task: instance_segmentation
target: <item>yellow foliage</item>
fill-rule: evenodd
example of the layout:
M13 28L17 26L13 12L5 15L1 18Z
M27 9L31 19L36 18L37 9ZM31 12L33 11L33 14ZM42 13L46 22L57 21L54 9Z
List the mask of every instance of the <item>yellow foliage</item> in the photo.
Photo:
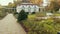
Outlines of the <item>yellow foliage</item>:
M41 4L43 0L31 0L30 2L34 3L35 4Z

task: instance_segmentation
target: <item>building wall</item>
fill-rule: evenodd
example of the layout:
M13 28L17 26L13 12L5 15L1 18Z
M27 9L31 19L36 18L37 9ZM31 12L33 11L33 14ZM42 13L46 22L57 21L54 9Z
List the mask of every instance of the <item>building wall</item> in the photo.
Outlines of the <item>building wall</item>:
M36 5L19 5L21 6L17 6L17 9L16 7L18 14L22 9L26 11L24 12L29 12L30 13L35 12L39 12L39 7Z
M43 0L43 6L47 6L51 3L50 2L49 0Z

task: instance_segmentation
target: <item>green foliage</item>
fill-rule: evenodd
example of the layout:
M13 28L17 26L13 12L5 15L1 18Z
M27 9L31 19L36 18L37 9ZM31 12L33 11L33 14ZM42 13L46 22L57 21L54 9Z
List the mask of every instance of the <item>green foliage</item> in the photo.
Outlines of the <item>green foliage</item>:
M59 21L59 19L54 19L51 17L52 18L47 18L49 19L39 21L31 20L28 19L28 20L23 21L23 25L25 26L27 31L28 31L28 34L57 34L58 31L60 31L60 23L58 23ZM32 19L31 18L31 16L30 14L28 18ZM32 17L33 17L33 16L32 15Z
M59 23L60 23L60 18L54 18L54 22Z
M37 18L38 17L43 17L47 15L43 12L38 12L40 13L36 13Z
M28 17L27 13L23 10L22 9L18 15L18 21L26 20Z
M35 14L35 12L32 12L32 14Z
M2 11L0 11L0 19L1 19L6 16L6 12Z
M60 16L60 14L56 13L52 16Z
M54 25L54 21L51 20L42 20L42 21L30 21L30 20L28 20L27 21L25 20L25 21L23 21L24 26L27 28L28 31L28 34L57 34L57 30L59 29L55 27L55 25ZM57 29L57 30L56 29Z
M14 15L18 14L18 12L14 12Z
M26 14L29 14L29 12L26 12Z
M32 15L28 15L28 20L25 20L22 22L25 27L28 34L57 34L58 31L60 31L60 20L59 22L60 19L56 19L55 17L54 20L52 15L50 18L43 20L37 21L32 19L35 19L36 15L34 14ZM36 14L39 16L42 14L40 12L40 15ZM59 14L58 15L59 17ZM44 14L44 16L45 16L45 15ZM30 19L31 19L31 20L30 21Z
M58 3L59 2L53 1L51 3L51 7L53 4L53 8L52 11L53 9L56 13L59 9L60 7Z
M31 20L35 20L36 15L34 14L30 14L29 16L28 14L28 19Z

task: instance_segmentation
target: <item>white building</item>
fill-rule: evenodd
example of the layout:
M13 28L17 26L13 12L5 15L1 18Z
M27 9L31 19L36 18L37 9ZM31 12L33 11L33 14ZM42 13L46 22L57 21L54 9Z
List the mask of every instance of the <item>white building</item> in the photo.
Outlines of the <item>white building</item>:
M43 0L43 6L47 6L51 3L50 2L49 0Z
M24 2L20 4L18 4L16 8L18 13L23 9L24 10L26 11L24 12L29 12L30 13L35 12L39 12L39 6L37 4L33 4L25 1L26 2Z

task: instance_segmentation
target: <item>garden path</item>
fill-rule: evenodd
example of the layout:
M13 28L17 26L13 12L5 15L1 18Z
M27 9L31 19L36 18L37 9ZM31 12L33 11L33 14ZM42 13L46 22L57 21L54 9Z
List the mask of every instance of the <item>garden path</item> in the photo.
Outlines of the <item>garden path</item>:
M18 22L17 24L17 20L18 19L14 18L13 14L8 14L4 19L0 20L0 34L26 34L26 33L22 27Z

